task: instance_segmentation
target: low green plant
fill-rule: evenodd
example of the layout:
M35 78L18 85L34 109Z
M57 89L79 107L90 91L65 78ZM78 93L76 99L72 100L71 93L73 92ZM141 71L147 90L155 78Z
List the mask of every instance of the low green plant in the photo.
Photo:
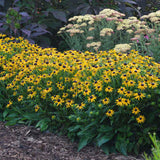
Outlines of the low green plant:
M160 143L157 139L156 137L156 133L153 133L153 135L149 134L150 139L151 139L153 144L152 149L152 156L149 157L145 152L144 155L144 156L146 160L159 160L160 158Z

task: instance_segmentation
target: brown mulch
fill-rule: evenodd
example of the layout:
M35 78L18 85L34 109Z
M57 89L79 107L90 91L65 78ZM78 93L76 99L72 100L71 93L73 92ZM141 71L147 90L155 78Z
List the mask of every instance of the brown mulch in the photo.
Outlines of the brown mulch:
M136 157L137 156L124 156L120 154L112 154L108 156L103 153L103 151L98 148L91 146L87 146L83 148L79 153L77 150L77 143L73 142L71 142L68 138L64 136L60 136L53 133L47 132L42 132L35 128L30 126L31 127L21 125L9 126L5 126L4 122L0 122L0 160L145 160L140 155Z

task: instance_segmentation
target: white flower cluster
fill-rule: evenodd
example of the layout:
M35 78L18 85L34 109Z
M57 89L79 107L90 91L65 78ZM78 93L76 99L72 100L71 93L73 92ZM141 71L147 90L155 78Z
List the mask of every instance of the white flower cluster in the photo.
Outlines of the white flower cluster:
M127 19L123 19L123 21L118 24L117 29L118 30L124 30L125 28L125 30L134 28L137 29L144 28L145 29L149 28L145 25L145 23L139 20L135 17L130 17Z
M100 32L100 36L104 36L103 37L106 35L111 36L112 33L114 33L113 29L109 28L103 28Z
M152 22L158 24L160 24L160 10L158 10L158 11L150 13L150 14L142 16L142 17L139 18L141 19L148 19Z
M128 44L119 44L115 45L115 46L114 50L117 52L125 52L131 49L131 46Z
M93 42L91 43L87 43L86 47L88 48L93 47L95 51L96 49L96 52L101 45L101 42Z
M123 17L126 15L124 14L119 12L112 9L105 9L103 10L98 14L102 16L103 15L107 17Z

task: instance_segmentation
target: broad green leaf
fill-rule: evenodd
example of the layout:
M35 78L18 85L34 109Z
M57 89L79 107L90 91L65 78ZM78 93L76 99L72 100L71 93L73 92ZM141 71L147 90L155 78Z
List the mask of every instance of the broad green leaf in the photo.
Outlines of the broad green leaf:
M74 126L67 129L71 132L77 131L81 126L82 125L78 125Z
M81 138L78 146L78 151L79 151L84 147L87 145L89 138L90 137L85 137L85 136Z
M98 139L98 145L99 147L103 144L111 140L113 136L114 135L106 135L102 136L102 137Z
M17 121L21 118L16 118L14 119L13 119L9 121L6 122L5 125L9 126L17 124Z
M126 143L122 143L118 142L116 145L116 149L124 155L127 155L127 144Z
M109 155L109 146L106 144L105 144L101 146L101 148L106 155Z
M7 118L6 117L8 113L8 110L5 110L3 113L3 118Z

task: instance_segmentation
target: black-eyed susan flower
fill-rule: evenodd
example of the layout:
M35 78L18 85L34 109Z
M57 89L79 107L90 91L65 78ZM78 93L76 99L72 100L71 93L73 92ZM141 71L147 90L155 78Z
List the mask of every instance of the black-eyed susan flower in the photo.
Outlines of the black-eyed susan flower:
M52 81L47 81L47 86L50 86L52 83Z
M121 97L116 100L116 105L121 106L125 105L123 103L123 97L122 99Z
M126 90L126 88L125 87L121 87L116 91L120 94L125 94Z
M22 101L23 97L23 95L21 95L18 97L18 101Z
M138 107L134 107L132 110L132 113L136 115L139 113L140 113L140 111Z
M9 100L8 104L5 106L8 108L14 103L10 100Z
M158 85L158 83L156 82L149 82L148 84L149 88L152 88L153 89L157 87Z
M66 103L66 108L70 108L74 103L74 101L70 99L67 99L65 105Z
M144 123L145 119L146 118L142 115L140 115L140 116L136 118L136 121L139 123Z
M130 100L128 99L123 98L122 100L124 105L126 106L130 105Z
M106 114L108 117L112 117L114 113L114 110L110 109L106 112Z
M65 101L61 98L59 98L55 100L54 103L58 106L63 104L64 102Z
M83 92L84 97L85 96L90 94L91 92L91 90L89 89L85 89Z
M79 104L76 106L77 109L80 110L84 109L85 105L83 102Z
M107 86L105 89L106 92L112 92L113 90L114 89L110 86Z
M27 95L29 96L26 98L31 98L31 99L36 96L37 92L35 91L31 91L31 93Z
M96 86L95 84L95 90L99 92L102 91L102 85L101 84L97 84Z
M144 98L145 96L145 94L143 93L138 92L140 93L134 93L135 100L136 99L138 99L139 100Z
M128 82L128 86L131 87L133 87L134 86L136 82L132 80L129 80Z
M62 98L66 98L68 95L69 94L64 92L62 96Z
M39 105L36 105L35 108L35 112L38 112L39 108L40 109Z
M147 88L147 86L145 82L140 82L139 81L138 86L137 88L143 90Z
M110 99L107 97L103 99L102 102L105 106L106 105L110 103Z
M96 100L96 96L94 95L92 95L88 97L88 101L90 102L94 102Z
M33 91L34 87L35 86L28 86L27 90L28 92Z
M127 91L125 91L125 96L130 98L133 94L133 92L129 90Z

